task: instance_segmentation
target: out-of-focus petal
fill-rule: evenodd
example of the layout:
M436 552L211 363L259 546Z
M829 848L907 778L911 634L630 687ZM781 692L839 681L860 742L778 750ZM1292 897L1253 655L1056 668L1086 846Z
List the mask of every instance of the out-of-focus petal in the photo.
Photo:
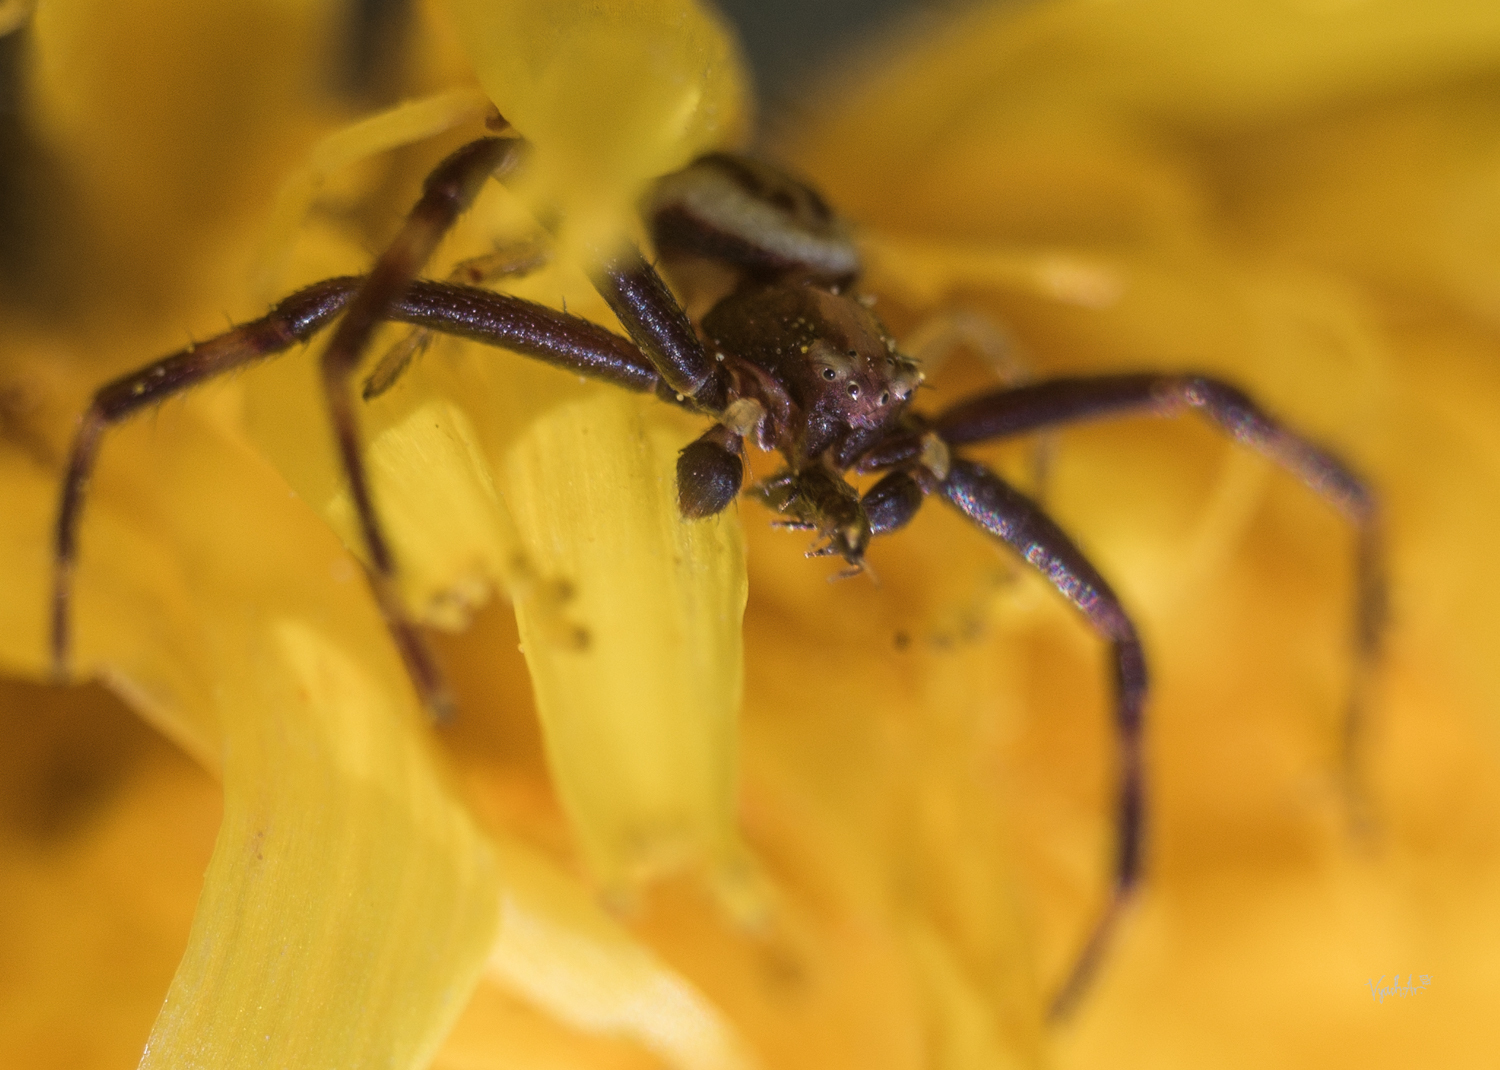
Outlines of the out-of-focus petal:
M1145 632L1155 681L1150 720L1153 815L1146 891L1076 1028L1058 1046L1067 1065L1284 1061L1374 1063L1403 1054L1453 1065L1471 1064L1494 1038L1477 1026L1483 967L1498 945L1487 907L1500 884L1495 833L1494 646L1497 471L1489 425L1499 410L1493 325L1500 133L1493 74L1500 65L1500 19L1487 3L1063 3L976 12L850 83L834 108L798 133L796 156L873 235L879 309L901 331L954 306L995 320L1034 375L1203 367L1242 383L1292 423L1341 451L1373 481L1389 520L1394 618L1374 704L1369 776L1383 828L1370 855L1344 831L1337 785L1337 713L1349 690L1348 532L1308 491L1192 426L1137 422L1067 430L1056 441L1044 500L1116 583ZM1014 684L1019 707L1047 712L1017 734L1028 760L1006 766L1045 977L1062 968L1067 916L1081 917L1105 853L1085 850L1064 815L1106 775L1073 712L1101 700L1069 678L1082 661L1066 617L1026 592L1027 584L979 599L986 620L1029 653ZM1453 978L1446 1003L1421 992L1392 1014L1372 998L1366 980L1421 972ZM1094 305L1047 283L1046 263L1091 264L1113 283ZM992 381L978 362L956 361L929 395L934 408ZM998 446L987 457L1026 480L1026 451ZM896 537L881 578L908 584ZM748 622L753 682L755 601Z
M321 520L287 492L284 482L236 436L232 392L214 391L108 436L82 528L73 668L81 678L98 676L224 781L224 818L185 955L149 1044L150 1065L421 1065L431 1056L476 981L498 921L497 873L486 843L433 768L409 685L357 569ZM58 175L55 247L75 254L58 286L78 312L44 335L15 328L5 338L6 387L25 396L41 444L27 452L5 445L3 656L8 672L43 677L50 557L63 437L98 379L180 344L183 323L203 325L195 300L238 309L242 283L252 217L301 142L326 120L308 100L308 72L322 68L326 4L173 4L130 10L95 4L42 4L35 21L29 94L36 141ZM273 56L247 42L281 40Z
M78 669L104 678L223 774L224 819L185 957L150 1042L147 1065L325 1065L346 1060L420 1066L460 1009L487 953L498 916L495 864L487 846L431 767L412 693L355 569L320 520L288 495L275 473L193 406L148 428L130 428L108 443L84 536L78 579ZM7 474L5 660L12 671L41 672L54 479L11 460Z
M582 0L452 0L450 6L480 81L503 115L536 145L534 184L527 187L538 204L562 209L566 252L584 251L615 238L645 182L685 164L698 153L735 139L745 120L744 80L733 40L710 7L692 0L646 0L622 4L603 4Z
M502 901L502 930L487 965L487 975L583 1033L630 1038L677 1070L747 1070L757 1064L735 1028L701 992L657 957L574 881L519 844L502 844L500 857L506 875Z

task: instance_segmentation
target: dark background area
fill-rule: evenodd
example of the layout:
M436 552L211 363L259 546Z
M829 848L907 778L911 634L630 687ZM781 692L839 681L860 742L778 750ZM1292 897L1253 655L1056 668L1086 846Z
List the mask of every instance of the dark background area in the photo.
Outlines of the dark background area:
M865 41L879 37L888 26L958 6L956 0L712 0L736 27L753 70L763 110L771 116L793 103L801 85L827 68L830 58L853 49Z

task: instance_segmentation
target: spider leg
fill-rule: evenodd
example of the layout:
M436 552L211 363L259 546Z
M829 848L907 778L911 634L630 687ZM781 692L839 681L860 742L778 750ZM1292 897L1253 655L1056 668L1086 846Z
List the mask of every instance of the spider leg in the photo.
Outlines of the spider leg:
M1066 1016L1093 978L1118 921L1139 882L1145 812L1143 754L1143 710L1148 688L1147 668L1137 629L1110 586L1061 528L1032 501L978 463L955 457L950 471L938 488L947 501L981 528L1013 548L1078 608L1097 632L1110 643L1115 689L1115 728L1121 750L1117 810L1117 851L1110 899L1048 1010L1053 1021Z
M50 640L54 677L66 680L70 641L71 578L78 551L78 532L88 484L105 431L134 414L222 375L292 348L332 322L350 303L363 280L356 276L318 282L282 300L265 316L160 359L98 388L75 433L61 490L55 530ZM660 379L649 361L627 340L591 322L508 295L446 284L418 281L383 311L385 317L541 359L560 368L642 393L655 390Z
M1012 388L1032 381L1035 377L1027 360L1018 352L1015 339L988 314L974 309L958 308L940 311L921 321L909 337L902 339L902 347L922 368L925 382L930 382L953 355L966 348L977 354L1002 386ZM1028 490L1039 501L1045 501L1048 478L1057 444L1055 436L1043 433L1031 447Z
M445 716L452 704L437 664L402 606L395 583L396 563L381 528L365 469L351 380L373 330L431 256L435 248L491 175L514 166L524 143L516 139L482 138L459 148L438 165L425 181L423 192L400 231L363 280L347 308L321 360L323 387L341 464L346 475L372 575L372 587L422 698L435 715Z
M447 277L446 281L471 286L478 286L504 278L519 278L545 265L549 258L546 249L535 242L523 242L457 262ZM425 328L415 328L390 347L366 379L362 391L362 398L369 401L387 392L399 379L415 359L424 353L432 341L433 331Z
M664 400L673 401L714 416L722 415L729 403L730 376L723 365L709 356L683 308L652 265L646 261L632 242L623 241L612 255L603 255L590 272L590 280L637 346L645 353L663 380L657 391ZM544 228L552 229L552 222L544 217L541 221ZM521 149L526 143L518 139L511 143ZM450 160L467 150L461 149Z
M294 245L296 236L327 179L342 169L377 154L433 137L482 115L493 106L479 89L462 89L408 101L328 134L312 148L302 166L288 178L279 190L256 262L253 284L262 297L276 282Z
M715 416L722 414L729 403L729 375L724 366L709 356L683 309L657 272L633 246L627 246L592 273L592 282L635 343L649 356L663 379L663 397L681 402L690 401L695 408Z
M1174 416L1188 409L1198 410L1235 440L1278 463L1342 513L1356 529L1356 594L1354 611L1355 685L1346 708L1341 745L1341 766L1351 819L1357 831L1367 826L1358 781L1364 730L1364 687L1378 655L1387 608L1379 505L1370 485L1338 456L1281 424L1238 388L1215 378L1189 374L1136 374L1052 379L985 394L945 409L932 423L933 430L950 445L963 445L1091 419L1128 415Z
M135 413L235 369L288 348L329 322L346 305L350 288L321 283L286 298L266 316L203 343L197 343L99 387L76 429L61 490L54 536L54 557L50 641L53 675L60 683L66 680L70 638L71 577L77 554L77 534L87 483L95 463L104 430Z

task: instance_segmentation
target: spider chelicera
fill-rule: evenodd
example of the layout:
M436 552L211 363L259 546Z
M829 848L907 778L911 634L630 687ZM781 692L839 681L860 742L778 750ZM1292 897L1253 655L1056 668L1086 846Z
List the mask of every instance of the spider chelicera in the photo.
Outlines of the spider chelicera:
M935 413L918 413L909 404L922 376L858 293L860 254L841 222L812 188L761 162L720 152L657 181L644 205L657 255L683 293L716 278L721 292L695 326L653 266L631 246L592 269L591 280L628 332L628 338L565 312L467 284L416 279L434 249L490 176L505 178L526 152L524 140L495 135L470 142L436 166L398 236L366 276L327 279L290 295L263 317L153 362L100 388L77 428L60 497L56 531L51 646L56 673L65 678L69 651L69 593L84 492L105 428L186 389L291 347L339 321L320 363L327 403L367 552L372 588L423 700L439 714L449 703L434 661L396 593L396 566L371 496L360 443L353 378L376 324L391 320L496 346L680 406L713 422L680 453L677 468L679 507L685 519L709 517L724 510L742 489L744 440L780 454L786 467L752 489L791 526L816 531L853 571L861 570L868 541L906 526L929 495L937 495L991 536L1009 545L1066 597L1109 645L1114 681L1114 726L1118 738L1117 841L1111 893L1051 1006L1054 1017L1066 1012L1085 988L1141 875L1145 810L1142 727L1149 675L1135 624L1108 582L1037 503L958 449L1084 420L1129 414L1167 416L1195 408L1232 437L1290 470L1348 518L1358 531L1357 658L1373 659L1382 611L1376 502L1367 484L1334 454L1282 425L1234 386L1204 375L1148 373L1050 379L982 393ZM393 349L365 382L366 399L390 386L420 346ZM845 478L850 473L885 473L862 496ZM474 268L473 279L524 269L526 257L506 265Z

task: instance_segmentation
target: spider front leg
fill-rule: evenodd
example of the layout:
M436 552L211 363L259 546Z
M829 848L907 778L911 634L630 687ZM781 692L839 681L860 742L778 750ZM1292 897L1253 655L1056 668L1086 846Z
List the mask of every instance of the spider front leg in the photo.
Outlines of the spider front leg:
M1027 360L1017 352L1017 342L988 314L970 309L958 308L941 310L919 323L911 335L903 339L903 348L923 370L924 381L931 382L954 354L966 349L975 353L1004 388L1015 388L1036 378ZM1028 491L1040 502L1046 499L1045 490L1057 445L1055 435L1042 433L1032 445L1028 476Z
M1109 643L1114 683L1114 718L1119 750L1116 859L1111 897L1050 1006L1049 1015L1054 1021L1065 1017L1092 980L1123 911L1140 881L1145 811L1143 753L1143 713L1148 687L1147 669L1138 631L1114 591L1067 534L1032 501L980 464L957 457L938 488L948 502L985 531L1009 545L1081 611L1088 623ZM911 493L902 491L899 476L887 476L871 493L886 483L909 504Z
M874 535L884 535L905 526L917 514L927 493L935 491L979 527L1011 547L1080 610L1091 626L1109 643L1114 684L1114 719L1120 754L1115 865L1110 899L1048 1009L1053 1021L1066 1017L1093 979L1118 922L1140 881L1145 815L1143 746L1143 716L1149 677L1137 629L1112 588L1066 533L1032 500L980 464L944 454L939 470L916 464L889 472L865 494L862 504Z
M458 262L449 273L446 281L471 286L478 286L504 279L520 278L546 265L549 259L547 250L537 242L523 242ZM431 344L434 331L416 327L391 346L366 378L362 391L363 400L370 401L386 393L400 378L415 359L422 355Z
M690 298L709 281L708 290L724 292L699 294L709 305L740 283L773 279L798 280L841 289L860 274L859 252L843 225L814 190L793 177L752 158L713 152L658 180L648 192L642 209L657 253L670 271L674 283ZM723 363L710 358L685 312L654 269L630 246L595 272L594 283L635 342L650 356L676 397L718 417L729 404L730 377Z
M728 407L730 379L723 365L710 357L681 306L655 269L629 244L595 270L591 281L634 341L654 363L672 400L687 402L703 412L718 415Z
M1358 787L1360 746L1363 734L1363 686L1377 658L1387 608L1378 502L1369 484L1338 456L1285 426L1235 386L1204 375L1136 374L1054 379L989 393L949 407L931 423L945 442L958 445L988 441L1085 420L1128 415L1174 416L1188 410L1199 410L1221 430L1293 474L1347 518L1357 534L1354 622L1355 686L1346 708L1340 759L1350 814L1357 829L1364 825L1363 804Z
M289 348L331 320L346 305L352 286L321 283L288 297L266 316L203 343L194 345L103 385L96 392L75 433L61 489L55 528L49 640L53 678L59 683L67 682L71 632L71 579L78 552L78 531L87 487L105 431L134 414L207 381Z
M363 279L347 277L319 282L284 299L265 316L163 358L100 387L78 424L61 489L55 530L50 642L54 676L61 682L67 681L71 631L71 580L79 545L78 532L89 482L106 429L191 388L287 350L331 323L351 302ZM413 284L384 311L386 318L531 356L568 371L638 392L652 392L661 380L649 361L627 340L591 322L508 295L421 280Z

